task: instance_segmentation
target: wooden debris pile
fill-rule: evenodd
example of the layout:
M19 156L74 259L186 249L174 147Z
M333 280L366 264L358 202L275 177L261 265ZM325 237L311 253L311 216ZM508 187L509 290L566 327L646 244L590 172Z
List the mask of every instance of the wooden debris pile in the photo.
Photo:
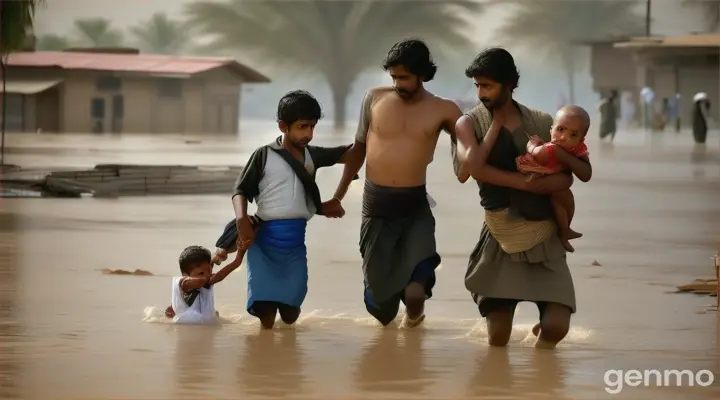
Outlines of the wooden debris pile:
M107 275L123 275L146 276L154 276L154 274L148 271L139 269L132 271L120 269L104 269L100 272Z
M688 284L682 285L677 287L677 293L681 292L712 296L717 298L716 305L712 307L714 311L720 311L720 296L718 295L720 291L720 253L714 257L714 268L716 277L713 279L697 279Z
M51 171L44 173L37 171L16 171L0 177L1 184L4 188L2 194L6 197L82 197L86 195L100 197L200 194L228 194L243 167L231 166L210 167L198 166L164 165L98 165L90 170Z

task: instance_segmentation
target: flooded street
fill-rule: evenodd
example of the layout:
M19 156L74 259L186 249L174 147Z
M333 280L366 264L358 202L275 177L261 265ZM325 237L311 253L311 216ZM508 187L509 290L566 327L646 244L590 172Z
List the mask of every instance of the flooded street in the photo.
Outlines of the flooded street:
M514 334L507 349L488 349L485 325L463 284L467 260L479 235L482 215L475 184L460 185L452 175L448 139L442 136L428 179L428 190L438 203L434 210L441 263L433 298L427 304L427 321L421 329L382 328L366 315L362 299L362 272L358 246L362 183L354 183L344 205L348 216L338 221L316 216L308 226L310 289L297 327L260 332L259 323L245 312L246 272L240 269L215 288L217 309L229 321L218 327L175 326L160 316L170 300L171 277L178 275L177 256L186 245L197 244L211 247L233 214L229 196L146 197L111 199L1 199L0 250L0 399L246 399L255 398L322 399L469 398L486 399L720 399L720 318L706 311L716 298L672 293L677 285L714 275L711 259L720 242L720 141L714 132L705 147L693 147L691 134L633 132L620 132L614 144L600 144L594 134L588 143L595 172L591 183L574 183L577 209L574 225L585 236L573 243L577 251L568 256L575 283L578 307L567 339L553 352L535 351L530 330L538 316L532 303L521 303L516 314ZM138 136L104 137L49 135L8 136L7 162L25 167L90 167L99 163L242 165L254 148L275 138L273 123L242 123L243 140ZM675 387L675 377L666 387L605 383L605 370L650 370L710 370L717 376L712 386ZM343 168L321 169L317 179L323 196L331 196ZM117 276L101 274L103 268L149 270L157 276ZM333 137L322 124L313 144L334 145L350 139Z

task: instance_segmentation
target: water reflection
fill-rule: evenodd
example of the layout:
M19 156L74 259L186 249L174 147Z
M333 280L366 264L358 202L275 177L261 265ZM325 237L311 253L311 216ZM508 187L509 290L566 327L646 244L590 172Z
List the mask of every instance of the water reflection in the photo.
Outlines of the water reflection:
M424 329L403 330L388 328L380 330L365 348L361 356L355 375L355 385L360 392L389 392L400 393L404 395L417 394L422 394L432 382L429 371L424 371L424 358L422 343L426 333Z
M216 368L214 361L216 357L213 353L215 338L220 328L219 326L184 325L173 327L177 336L174 362L175 368L175 383L176 397L196 396L201 399L214 379L214 372Z
M20 284L18 280L17 239L16 229L17 221L16 215L0 210L0 344L0 394L0 398L19 398L19 387L21 366L18 352L18 348L15 344L21 337L21 328L17 314L18 290Z
M562 359L558 358L558 351L548 351L538 350L532 352L529 368L530 374L527 380L528 391L532 390L531 394L534 396L546 396L553 399L559 399L564 391L566 386L565 380L566 370Z
M261 397L284 397L302 393L305 380L303 372L304 368L304 355L298 344L297 332L293 329L274 329L270 331L264 330L254 334L250 333L245 333L244 355L237 369L238 373L238 382L243 393L254 398Z
M466 395L471 398L481 395L515 396L526 395L537 398L560 399L565 388L565 367L557 355L557 351L546 351L522 348L514 355L520 359L512 364L510 360L509 348L488 347L482 350L477 360L477 367L467 386Z

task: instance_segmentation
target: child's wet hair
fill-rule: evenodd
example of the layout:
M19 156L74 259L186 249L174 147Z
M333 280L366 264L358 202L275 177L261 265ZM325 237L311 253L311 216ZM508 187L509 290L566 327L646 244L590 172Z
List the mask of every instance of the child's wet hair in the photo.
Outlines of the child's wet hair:
M202 263L211 263L212 257L210 250L201 246L193 245L185 248L181 253L178 260L180 269L183 274L190 274L193 266Z
M316 121L322 119L322 110L318 101L308 92L304 90L294 90L284 95L279 101L277 111L277 120L283 122L289 126L298 121L303 120Z

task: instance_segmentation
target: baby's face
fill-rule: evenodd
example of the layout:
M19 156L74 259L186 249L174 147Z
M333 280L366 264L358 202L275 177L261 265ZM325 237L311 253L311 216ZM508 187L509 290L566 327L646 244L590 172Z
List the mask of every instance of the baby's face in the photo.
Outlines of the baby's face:
M199 263L192 266L189 276L193 278L206 278L212 274L212 263Z
M575 147L583 141L587 133L588 128L585 121L581 118L572 114L563 114L557 119L555 121L551 131L551 142L567 149L570 149Z

